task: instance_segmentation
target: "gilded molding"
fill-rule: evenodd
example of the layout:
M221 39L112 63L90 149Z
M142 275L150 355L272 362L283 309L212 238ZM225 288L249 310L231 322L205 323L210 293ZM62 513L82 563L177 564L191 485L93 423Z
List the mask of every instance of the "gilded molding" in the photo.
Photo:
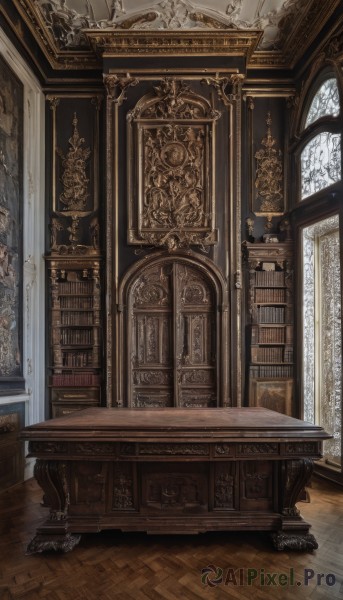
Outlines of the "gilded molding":
M125 76L114 74L105 74L103 77L107 93L107 96L109 100L116 103L120 106L126 98L126 92L127 88L137 85L139 82L139 78L132 78L128 72Z
M223 101L224 105L228 106L235 101L240 100L241 96L241 91L245 76L239 73L235 73L227 77L220 77L220 76L204 78L202 82L212 86L216 89L219 98ZM230 94L227 90L228 86L230 86Z
M96 30L88 30L86 34L90 41L94 52L101 56L112 57L125 55L126 57L166 55L171 56L207 55L224 56L245 56L248 60L256 48L263 32L257 30L241 31L212 30L208 31L184 31L169 31L107 30L102 31Z

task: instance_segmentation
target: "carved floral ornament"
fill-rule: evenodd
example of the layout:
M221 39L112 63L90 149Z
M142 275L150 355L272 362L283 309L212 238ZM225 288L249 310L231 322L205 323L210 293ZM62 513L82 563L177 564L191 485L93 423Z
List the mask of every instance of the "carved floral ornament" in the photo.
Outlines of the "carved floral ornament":
M87 161L91 154L90 148L82 148L85 142L84 138L80 137L77 125L78 125L78 120L75 112L73 120L73 133L69 140L69 150L65 156L61 149L57 148L56 151L61 158L63 171L61 179L64 189L58 200L64 205L64 210L84 211L86 208L87 199L89 195L88 190L89 179L86 174L86 167Z
M267 131L261 142L261 148L256 152L254 156L256 160L255 187L258 196L254 202L254 211L256 215L267 215L269 216L283 214L284 210L283 183L283 166L281 158L282 156L281 150L277 148L277 141L272 135L271 131L272 121L270 112L268 112L266 121L267 127Z
M171 250L192 245L206 246L216 242L216 231L214 227L213 168L214 150L212 141L215 124L220 117L220 112L214 109L206 99L196 94L182 81L170 78L166 78L149 94L141 99L136 106L127 116L129 136L129 151L133 159L128 181L129 191L129 222L128 241L132 244L164 246Z
M72 122L73 132L68 141L69 148L65 155L60 148L56 147L55 151L61 160L61 173L60 180L62 191L59 196L58 203L61 210L57 210L53 213L49 227L50 231L50 249L52 253L65 254L82 254L97 253L99 249L99 227L98 218L95 210L88 210L87 203L90 195L89 190L88 161L92 153L89 147L84 147L85 139L79 135L77 114L74 113ZM80 244L80 226L83 219L93 214L88 227L92 245ZM70 244L58 244L58 237L64 238L66 234Z

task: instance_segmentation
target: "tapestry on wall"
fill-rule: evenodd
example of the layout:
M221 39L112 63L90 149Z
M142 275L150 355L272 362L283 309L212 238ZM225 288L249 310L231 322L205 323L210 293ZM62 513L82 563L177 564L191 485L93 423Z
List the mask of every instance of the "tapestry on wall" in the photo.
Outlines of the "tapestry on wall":
M20 331L21 325L21 265L22 231L21 221L22 189L23 114L23 86L0 55L0 340L0 389L7 386L8 380L12 378L16 379L22 375Z

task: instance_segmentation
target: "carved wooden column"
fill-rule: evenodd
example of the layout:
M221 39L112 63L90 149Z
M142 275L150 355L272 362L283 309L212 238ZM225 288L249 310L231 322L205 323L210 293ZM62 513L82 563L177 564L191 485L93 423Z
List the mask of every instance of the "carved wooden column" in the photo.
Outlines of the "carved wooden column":
M50 508L50 514L48 519L43 526L37 529L37 533L30 543L27 549L27 554L39 553L48 550L60 550L64 552L70 551L79 543L81 536L67 532L67 517L70 498L70 493L66 471L69 466L62 462L37 459L35 464L34 473L36 479L44 493L44 506ZM57 452L61 445L57 443L56 446Z
M120 107L126 98L126 89L137 84L139 80L126 75L104 74L104 83L107 95L106 104L106 236L106 277L107 281L106 300L106 400L107 406L120 406L123 391L119 388L119 381L117 377L114 383L115 376L118 372L118 352L112 352L119 347L119 334L117 322L118 308L118 288L119 282L118 263L119 259L118 252L119 219L118 215L119 189L118 173L119 163L119 151L118 112ZM117 308L113 312L113 306Z

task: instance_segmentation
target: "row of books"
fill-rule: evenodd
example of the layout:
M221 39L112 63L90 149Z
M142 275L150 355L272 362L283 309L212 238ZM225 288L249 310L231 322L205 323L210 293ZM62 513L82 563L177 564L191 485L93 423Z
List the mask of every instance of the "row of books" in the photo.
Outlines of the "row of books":
M75 368L93 367L93 354L92 350L83 350L85 351L74 352L74 351L70 352L66 352L66 351L62 353L62 363L64 367Z
M93 313L84 311L81 312L77 311L69 312L64 310L61 314L61 324L69 326L78 325L78 326L85 325L93 325Z
M285 303L285 288L276 288L272 289L268 288L255 288L255 303Z
M61 345L91 345L93 342L93 337L92 333L93 333L91 329L61 329Z
M250 367L250 374L252 378L273 378L278 379L293 378L293 365L254 365Z
M270 287L283 286L285 285L285 273L281 271L255 271L255 286L266 286Z
M285 362L284 357L284 351L283 347L251 347L251 358L252 362L257 363L276 363Z
M64 282L59 284L59 294L85 294L92 293L93 289L93 281L84 281L80 282L76 281L70 282Z
M60 299L60 308L73 309L93 309L93 297L89 296L89 297L70 296L72 297L65 296L61 296Z
M273 344L277 343L281 344L285 343L285 335L286 331L285 327L256 327L256 326L252 328L252 333L251 340L252 344Z
M285 323L285 307L262 306L260 307L256 307L253 313L253 321L259 323Z
M59 386L85 386L100 385L100 375L92 373L78 373L76 374L56 374L52 375L50 380L52 385Z

